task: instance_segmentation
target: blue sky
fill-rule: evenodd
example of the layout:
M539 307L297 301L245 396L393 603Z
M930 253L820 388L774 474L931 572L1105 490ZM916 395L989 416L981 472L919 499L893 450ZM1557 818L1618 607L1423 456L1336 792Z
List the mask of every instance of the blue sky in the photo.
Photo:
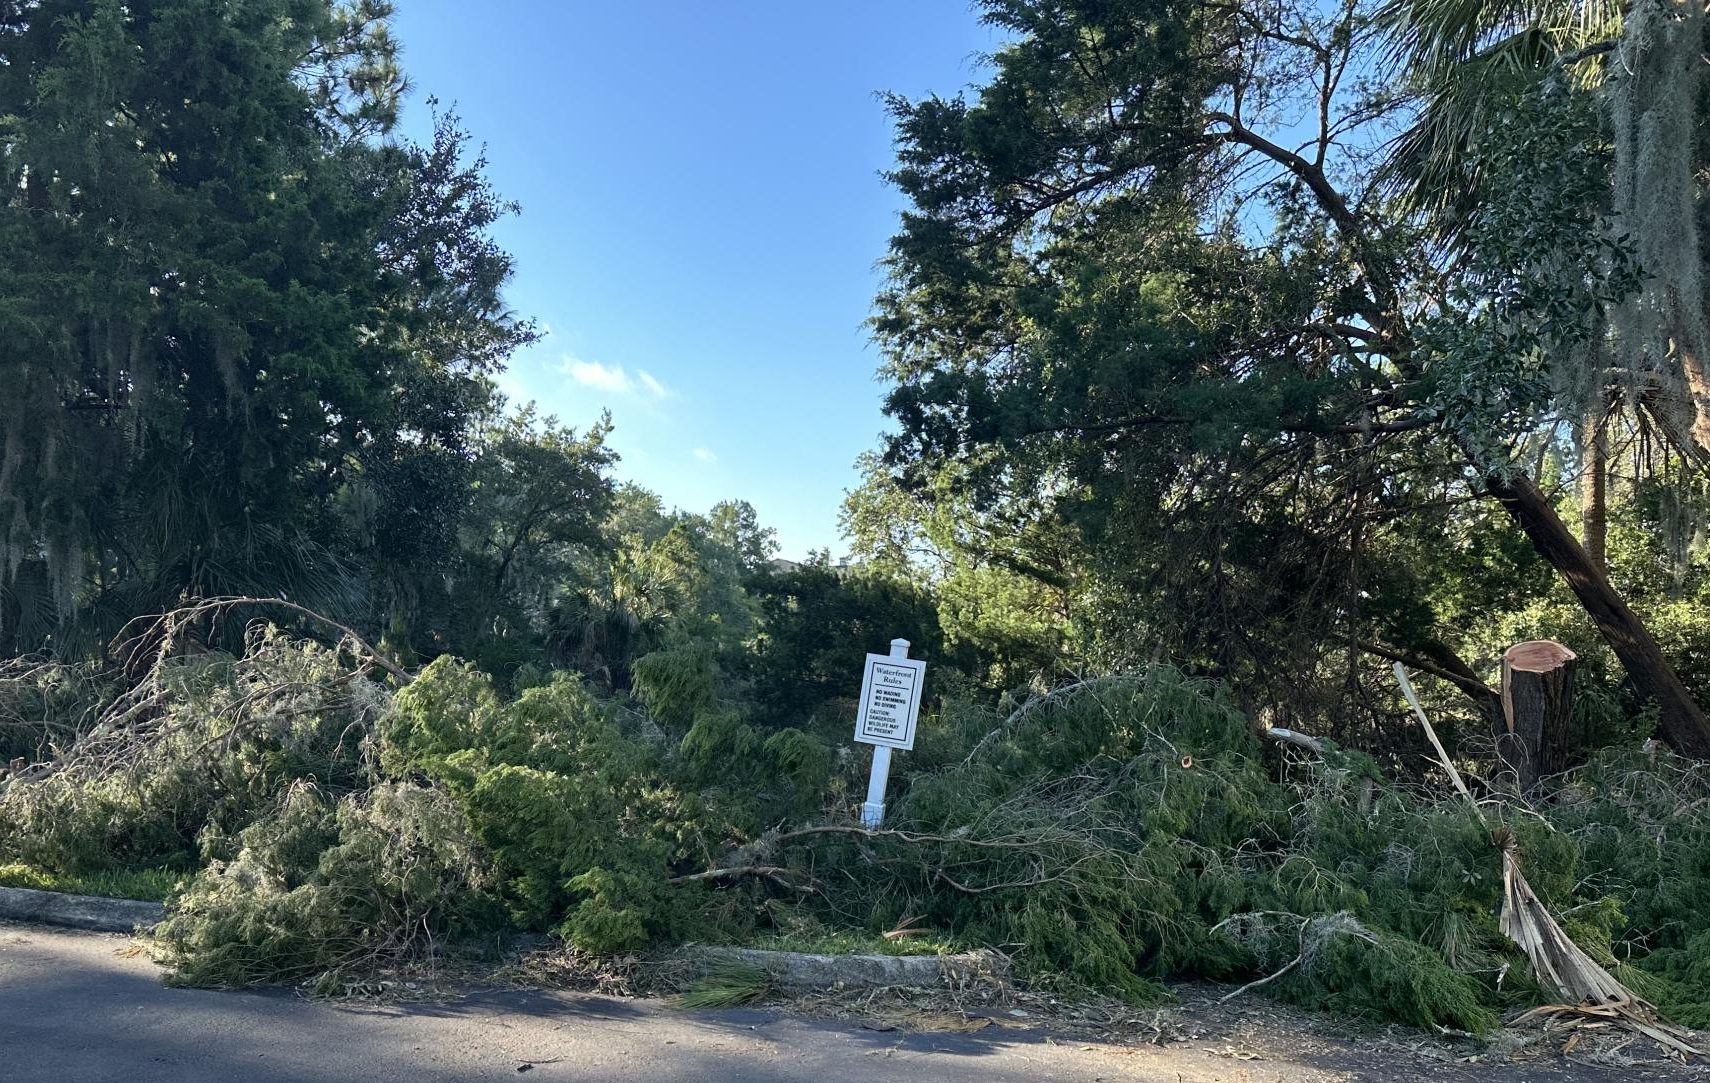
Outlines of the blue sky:
M495 232L518 263L508 302L550 330L543 342L515 356L503 386L580 428L611 409L622 477L659 492L668 504L699 511L724 498L747 498L779 533L784 556L841 544L835 520L845 491L855 483L854 459L884 430L877 357L864 326L901 199L878 176L892 161L892 129L875 93L953 93L975 80L997 39L963 0L738 0L721 4L514 0L472 6L465 0L401 0L394 27L414 89L404 132L421 139L431 126L427 95L456 108L477 142L485 143L495 187L523 208Z

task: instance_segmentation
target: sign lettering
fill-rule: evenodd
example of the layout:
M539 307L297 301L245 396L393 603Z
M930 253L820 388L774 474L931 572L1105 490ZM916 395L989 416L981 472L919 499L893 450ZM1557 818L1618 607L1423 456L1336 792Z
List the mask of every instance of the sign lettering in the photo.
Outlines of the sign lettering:
M868 654L866 660L859 711L854 739L858 742L912 750L918 717L925 661L885 655Z

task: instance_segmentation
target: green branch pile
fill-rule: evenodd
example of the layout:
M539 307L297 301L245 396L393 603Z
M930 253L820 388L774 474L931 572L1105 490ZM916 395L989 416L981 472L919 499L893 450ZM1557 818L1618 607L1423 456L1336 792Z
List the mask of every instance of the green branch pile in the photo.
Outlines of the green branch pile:
M866 832L848 818L866 769L837 711L796 730L767 730L707 681L693 652L661 653L638 667L637 699L605 700L564 674L507 699L476 669L443 657L402 687L379 680L357 654L256 630L243 656L187 653L160 660L154 709L130 714L124 735L64 706L80 738L52 751L59 769L0 789L0 859L69 874L142 866L194 869L156 940L177 981L218 986L305 980L335 990L357 975L523 930L549 931L584 952L623 955L683 941L860 940L907 927L952 947L994 947L1012 956L1016 973L1039 985L1156 999L1169 979L1198 976L1249 983L1246 991L1369 1018L1476 1031L1549 998L1498 926L1504 869L1490 826L1511 831L1537 894L1584 950L1681 1024L1710 1024L1710 917L1696 904L1710 889L1710 773L1661 751L1608 753L1526 805L1486 800L1481 821L1457 795L1389 782L1367 756L1327 745L1320 755L1266 743L1219 689L1164 666L1078 685L1008 712L955 704L924 720L917 752L900 757L886 829Z

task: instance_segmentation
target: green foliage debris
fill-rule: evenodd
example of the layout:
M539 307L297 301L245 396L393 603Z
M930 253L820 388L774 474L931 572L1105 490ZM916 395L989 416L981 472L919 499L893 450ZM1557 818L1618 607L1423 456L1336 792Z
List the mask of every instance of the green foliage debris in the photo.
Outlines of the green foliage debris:
M183 737L150 744L105 772L73 760L59 775L0 794L10 825L0 854L57 878L123 877L123 861L142 857L187 869L155 942L175 981L228 987L289 980L333 991L378 968L429 963L452 945L482 944L513 930L549 931L584 953L620 957L688 941L903 953L997 947L1024 980L1063 991L1098 990L1145 1003L1166 995L1168 981L1193 976L1256 983L1252 993L1368 1018L1479 1032L1544 995L1497 926L1502 864L1487 827L1429 783L1393 783L1364 755L1328 746L1321 756L1284 755L1262 739L1221 687L1165 666L1072 685L1003 709L955 704L923 720L922 756L900 759L886 828L867 833L813 802L861 768L838 738L813 728L763 732L718 694L666 722L564 674L510 697L471 666L444 657L390 693L348 655L271 633L255 635L243 657L191 656L165 667L163 719L184 718ZM1710 887L1710 828L1692 811L1710 799L1710 775L1664 751L1606 754L1510 812L1487 810L1516 832L1534 887L1581 945L1685 1023L1703 1019L1710 920L1695 903ZM691 992L684 1003L737 1003L762 993L764 984L731 979ZM718 762L755 765L718 775Z

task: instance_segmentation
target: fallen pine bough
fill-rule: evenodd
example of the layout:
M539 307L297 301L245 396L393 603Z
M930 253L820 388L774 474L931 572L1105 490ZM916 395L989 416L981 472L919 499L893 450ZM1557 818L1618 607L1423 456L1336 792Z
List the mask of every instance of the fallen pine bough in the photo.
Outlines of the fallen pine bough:
M1294 730L1259 731L1224 688L1163 665L1038 696L1026 710L950 703L897 778L890 820L878 830L857 826L846 812L865 765L839 750L847 732L767 731L730 708L691 723L658 723L640 699L603 697L569 674L512 695L470 664L443 657L403 683L362 644L341 636L328 646L252 626L239 656L205 644L159 651L190 628L185 618L149 652L148 708L85 729L51 775L0 792L0 857L68 873L158 863L196 870L160 939L178 980L223 986L294 980L337 991L361 984L378 968L430 966L442 951L520 931L556 934L585 960L648 959L686 942L856 954L998 948L1033 992L1075 1000L1094 994L1153 1004L1178 980L1202 978L1306 1007L1406 1023L1426 1031L1483 1034L1500 1028L1504 1004L1587 1003L1692 1046L1661 1018L1704 1027L1703 967L1710 926L1695 906L1710 884L1691 875L1709 852L1710 771L1661 753L1613 750L1573 775L1550 781L1530 805L1474 801L1455 771L1456 790L1385 773L1370 756ZM4 684L14 718L51 713ZM93 717L54 700L56 718Z
M126 623L110 645L122 689L88 713L94 715L49 756L0 772L0 796L65 771L94 779L135 770L149 755L183 734L186 724L165 719L169 704L185 695L178 668L197 656L218 657L196 642L213 624L243 610L276 610L333 635L324 653L336 663L311 677L297 671L258 680L257 657L278 658L280 645L294 642L273 625L256 619L243 627L244 649L232 662L227 684L240 693L220 705L221 721L228 723L213 737L198 737L206 744L232 746L243 739L258 719L275 720L293 709L288 702L309 695L338 695L375 702L368 680L374 671L384 672L399 688L408 684L414 676L346 625L284 599L236 596L207 599ZM15 681L29 677L32 667L21 667L20 673L6 677Z

